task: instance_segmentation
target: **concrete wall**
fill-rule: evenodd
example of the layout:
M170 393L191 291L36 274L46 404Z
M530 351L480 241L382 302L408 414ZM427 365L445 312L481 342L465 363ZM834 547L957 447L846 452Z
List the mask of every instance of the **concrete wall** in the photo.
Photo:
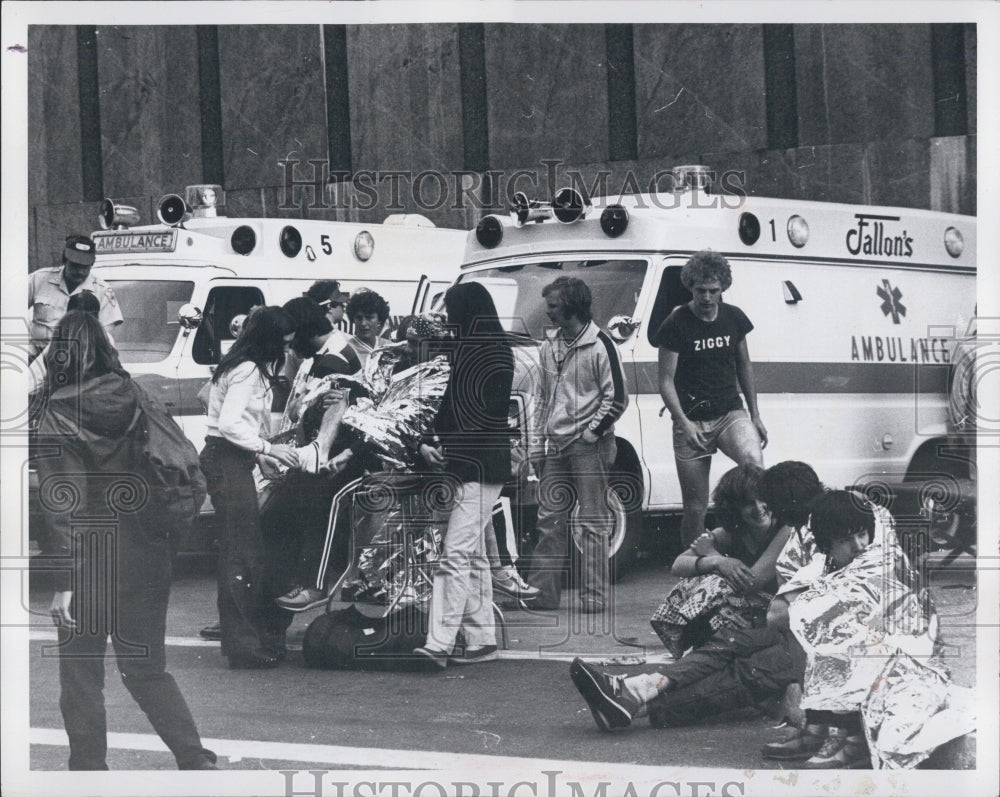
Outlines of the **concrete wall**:
M389 212L419 212L412 179L401 178L394 197L387 179L378 184L379 199L375 207L357 207L364 194L349 182L329 185L317 201L308 187L286 196L283 159L299 159L295 179L311 179L310 159L349 158L345 172L423 172L421 199L437 205L424 213L441 226L471 228L485 205L500 205L510 177L523 169L518 185L543 198L570 168L592 180L603 171L615 189L634 174L643 188L656 171L681 163L707 163L717 170L741 169L750 194L891 205L976 213L976 38L974 25L943 32L961 61L941 63L942 30L929 25L782 25L791 52L776 47L774 30L761 25L623 25L629 64L611 59L608 28L602 25L453 25L332 26L100 27L33 26L29 33L29 268L56 263L65 233L94 230L99 200L107 195L137 206L144 221L154 219L158 197L221 172L230 215L260 215L379 221ZM935 112L943 71L965 89L962 129L943 136ZM788 114L777 131L775 102ZM629 141L612 140L623 129Z

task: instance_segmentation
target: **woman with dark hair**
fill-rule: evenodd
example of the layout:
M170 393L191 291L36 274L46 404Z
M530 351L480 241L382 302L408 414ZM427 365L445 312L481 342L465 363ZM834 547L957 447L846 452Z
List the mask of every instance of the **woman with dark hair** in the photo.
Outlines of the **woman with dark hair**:
M714 632L724 628L747 628L764 625L769 602L777 589L775 562L791 532L762 499L761 486L765 473L758 465L746 464L726 471L712 494L719 527L700 535L674 562L671 573L684 579L676 585L651 620L654 629L675 656L692 647L698 647Z
M216 514L220 544L218 575L218 600L222 651L232 669L259 669L277 666L281 650L263 630L263 542L253 470L255 462L259 460L263 469L269 469L275 460L292 468L299 463L294 447L282 444L271 445L268 441L272 389L296 330L291 316L282 308L270 306L252 312L234 345L221 360L212 377L205 445L199 457Z
M51 615L59 633L60 704L70 745L70 770L106 770L107 741L104 696L104 655L110 635L123 683L175 757L180 769L215 769L215 754L204 748L182 693L166 668L164 639L171 578L171 549L140 475L143 469L135 457L142 430L142 394L122 366L98 318L82 310L68 312L59 323L45 356L49 394L40 418L39 439L47 445L58 446L59 456L39 457L40 503L52 530L46 545L47 567L56 569Z
M449 381L435 425L439 445L423 444L420 452L431 467L443 470L456 486L455 502L448 523L431 600L429 630L426 645L415 651L444 668L448 663L467 664L498 659L492 603L491 573L486 553L485 534L490 532L492 509L511 471L508 414L514 366L513 354L489 292L479 283L460 283L447 290L444 300L448 323L455 332ZM465 634L465 648L462 652L453 651L459 629Z

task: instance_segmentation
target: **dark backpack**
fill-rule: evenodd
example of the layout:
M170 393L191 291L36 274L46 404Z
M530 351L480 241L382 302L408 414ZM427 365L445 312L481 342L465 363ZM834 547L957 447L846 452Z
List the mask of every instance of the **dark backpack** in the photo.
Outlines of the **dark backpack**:
M303 641L303 658L308 667L330 669L402 670L415 668L426 660L413 654L413 649L425 643L429 618L426 613L412 606L395 610L386 617L370 617L363 615L353 604L345 609L318 616L308 625Z
M187 535L200 512L206 496L207 484L200 467L198 454L194 446L164 407L134 382L142 412L133 439L134 461L149 486L150 517L155 518L157 534L178 542Z

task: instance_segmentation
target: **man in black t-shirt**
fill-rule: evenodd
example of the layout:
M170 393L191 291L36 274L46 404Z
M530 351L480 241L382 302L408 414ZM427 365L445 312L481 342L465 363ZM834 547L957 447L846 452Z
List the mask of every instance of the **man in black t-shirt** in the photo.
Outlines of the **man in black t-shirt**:
M721 254L708 249L693 254L682 270L681 283L693 293L691 301L674 309L657 331L652 342L659 347L659 392L673 420L673 448L683 499L682 542L689 544L704 531L704 520L708 503L711 456L719 449L738 464L763 464L762 451L767 442L767 433L758 412L752 367L745 338L754 326L739 308L722 303L722 294L733 283L729 263ZM747 402L745 410L740 392Z

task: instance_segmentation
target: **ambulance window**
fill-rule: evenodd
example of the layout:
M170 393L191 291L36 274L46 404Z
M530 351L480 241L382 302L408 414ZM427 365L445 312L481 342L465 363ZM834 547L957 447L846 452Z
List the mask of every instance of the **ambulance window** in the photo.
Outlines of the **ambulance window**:
M660 326L674 308L689 301L692 295L682 284L680 278L682 266L671 266L664 269L660 284L650 316L650 321L646 331L648 341L655 346L654 339Z
M230 324L235 316L248 313L252 307L265 304L263 294L258 288L245 286L221 286L212 289L207 298L203 316L204 320L197 332L192 347L192 356L195 362L201 364L217 364L234 339L230 331Z
M163 361L169 354L181 328L176 317L179 308L191 299L195 283L187 281L148 280L109 280L123 316L123 323L113 328L111 332L122 363L150 363Z

